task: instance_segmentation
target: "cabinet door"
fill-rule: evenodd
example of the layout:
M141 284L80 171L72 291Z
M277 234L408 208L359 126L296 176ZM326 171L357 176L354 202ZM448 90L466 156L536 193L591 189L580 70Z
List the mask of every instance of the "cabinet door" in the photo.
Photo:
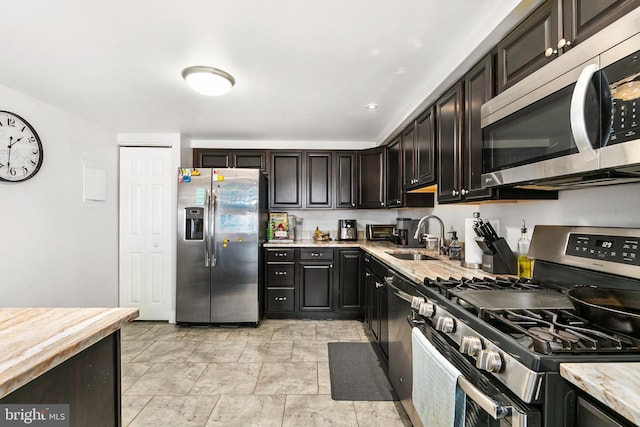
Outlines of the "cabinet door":
M553 6L554 0L548 0L497 45L498 53L498 68L497 72L498 80L498 92L501 92L548 63L557 56L558 28L558 8ZM551 49L550 52L557 51L549 56L544 55L547 49Z
M270 185L270 208L302 208L302 156L302 152L272 152L270 160L269 187Z
M355 208L357 195L357 177L356 156L356 152L342 152L338 151L334 153L335 165L335 208Z
M332 208L332 191L333 187L332 182L332 153L328 152L307 152L305 155L306 169L306 198L305 207L310 208Z
M358 178L359 191L358 208L385 208L385 147L379 147L374 149L364 150L358 153Z
M486 59L474 67L464 78L464 97L465 101L464 110L465 117L463 182L464 198L468 200L490 197L492 193L492 189L483 189L481 185L482 163L482 151L481 106L492 97L493 92L492 63L492 57L490 54Z
M398 136L387 145L386 160L386 207L402 207L402 162L400 136Z
M572 47L589 37L629 12L634 9L640 6L640 0L562 0L562 12L563 19L561 36L557 46L564 46L564 50Z
M435 149L435 141L436 139L434 122L434 109L430 108L417 118L415 126L415 141L416 181L418 185L422 186L431 184L436 182Z
M436 102L437 142L439 157L438 192L438 202L446 202L457 201L461 199L460 189L461 185L460 169L462 162L462 86L459 82Z
M227 168L232 166L232 152L228 150L193 149L193 166L201 168Z
M339 253L339 274L338 287L339 291L338 304L339 311L360 311L362 307L360 280L360 260L361 258L359 250L341 250Z
M415 128L415 120L402 131L402 141L401 146L403 171L402 175L403 186L404 190L410 188L417 183L416 161Z
M333 264L323 263L325 264L311 263L300 263L300 279L299 283L300 289L300 311L331 311L332 307L332 302Z
M259 169L264 172L268 171L267 170L267 163L266 152L262 151L233 151L233 167L240 168L252 168Z

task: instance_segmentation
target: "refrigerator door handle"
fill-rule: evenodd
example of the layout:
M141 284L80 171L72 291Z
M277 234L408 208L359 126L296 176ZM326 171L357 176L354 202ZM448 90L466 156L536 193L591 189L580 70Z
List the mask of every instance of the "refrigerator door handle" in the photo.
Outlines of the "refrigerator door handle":
M203 223L203 227L205 256L205 267L210 267L209 244L209 216L210 205L209 203L210 197L208 189L205 194L205 219Z
M215 202L216 196L215 189L211 189L211 194L209 208L209 215L208 219L209 225L209 234L208 238L210 247L210 264L212 268L216 265L215 248Z

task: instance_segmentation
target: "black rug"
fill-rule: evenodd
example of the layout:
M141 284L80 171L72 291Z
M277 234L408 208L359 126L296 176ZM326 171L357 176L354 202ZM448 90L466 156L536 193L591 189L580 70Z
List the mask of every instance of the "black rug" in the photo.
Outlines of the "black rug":
M384 371L383 364L379 359L371 343L360 342L329 342L328 347L331 388L331 395L333 400L363 401L390 401L398 399Z

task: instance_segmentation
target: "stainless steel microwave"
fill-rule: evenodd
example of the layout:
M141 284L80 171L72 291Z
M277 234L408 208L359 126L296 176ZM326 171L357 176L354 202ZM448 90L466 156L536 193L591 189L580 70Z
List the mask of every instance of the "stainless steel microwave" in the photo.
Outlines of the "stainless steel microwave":
M489 187L504 185L525 188L565 188L640 181L640 7L484 104L481 109L481 120L483 140L483 165L482 186Z

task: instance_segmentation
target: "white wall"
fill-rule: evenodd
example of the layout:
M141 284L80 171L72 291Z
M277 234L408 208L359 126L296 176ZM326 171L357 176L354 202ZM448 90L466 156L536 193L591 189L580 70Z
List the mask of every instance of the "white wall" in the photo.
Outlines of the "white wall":
M36 176L22 183L0 183L0 306L118 306L118 246L117 147L114 134L87 121L26 95L0 85L0 97L3 109L17 113L31 123L42 140L44 158L42 166ZM83 162L92 167L104 169L106 173L106 201L83 201Z

